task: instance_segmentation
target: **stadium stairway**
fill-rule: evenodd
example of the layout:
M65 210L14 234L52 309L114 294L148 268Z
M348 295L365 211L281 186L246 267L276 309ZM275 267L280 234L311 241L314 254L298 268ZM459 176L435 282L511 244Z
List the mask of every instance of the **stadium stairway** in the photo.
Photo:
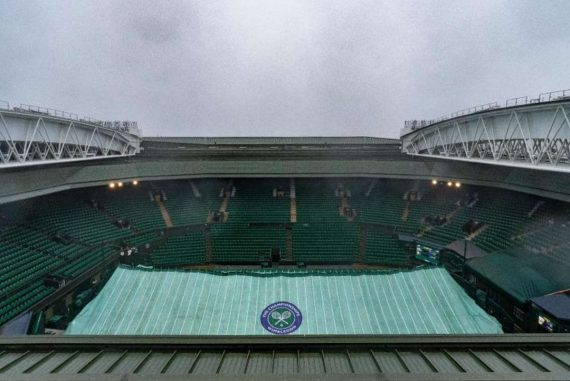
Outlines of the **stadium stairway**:
M165 206L163 202L159 199L155 197L155 201L159 207L162 216L166 227L171 228L169 227L173 227L173 223L168 211Z
M290 222L292 223L296 223L297 221L297 214L296 193L296 186L295 179L291 177L290 182L290 195L289 193L290 201Z
M163 201L165 206L168 210L174 226L179 226L206 223L210 211L219 209L219 197L217 193L222 185L221 181L215 180L193 180L191 181L166 182L160 186L166 195L166 200Z

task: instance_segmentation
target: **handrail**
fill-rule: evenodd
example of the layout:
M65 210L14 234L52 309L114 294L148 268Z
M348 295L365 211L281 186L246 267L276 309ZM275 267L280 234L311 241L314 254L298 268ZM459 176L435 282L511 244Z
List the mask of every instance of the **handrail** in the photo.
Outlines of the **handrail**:
M74 120L83 123L87 123L96 125L107 128L115 129L124 132L140 136L140 130L136 121L104 121L88 117L80 117L76 114L54 109L32 105L26 104L21 104L17 107L12 107L11 109L9 102L0 100L0 109L12 111L46 115L70 120Z
M547 102L556 100L560 100L562 98L570 97L570 89L565 89L567 90L561 90L544 93L539 94L539 102Z
M527 104L528 102L528 96L523 96L525 97L520 97L507 99L505 103L505 107L509 107L514 106Z
M78 114L68 113L64 111L26 104L20 104L17 110L14 108L15 111L24 111L49 115L51 116L62 117L67 119L71 119L78 120Z
M567 99L570 100L570 89L563 90L560 90L542 93L536 98L530 98L526 96L514 98L510 98L505 101L504 106L499 104L498 102L493 102L464 109L435 119L425 120L410 120L404 121L404 127L401 131L401 135L411 132L419 128L427 127L427 126L458 117L464 116L483 111L498 109L529 104L543 103Z

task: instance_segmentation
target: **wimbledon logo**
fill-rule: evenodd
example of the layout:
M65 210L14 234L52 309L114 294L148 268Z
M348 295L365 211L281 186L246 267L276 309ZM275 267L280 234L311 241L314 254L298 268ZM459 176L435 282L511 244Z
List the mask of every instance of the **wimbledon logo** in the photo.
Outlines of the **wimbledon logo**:
M298 329L302 322L302 315L299 309L294 304L284 301L280 301L270 305L264 309L260 317L262 326L268 331L274 334L288 334Z

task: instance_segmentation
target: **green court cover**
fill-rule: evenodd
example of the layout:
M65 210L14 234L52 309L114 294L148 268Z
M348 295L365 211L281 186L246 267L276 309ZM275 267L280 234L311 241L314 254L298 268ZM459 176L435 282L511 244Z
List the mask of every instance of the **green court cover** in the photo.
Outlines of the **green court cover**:
M467 262L466 266L469 271L477 274L510 296L521 304L528 302L531 298L545 295L560 291L570 289L570 264L551 259L546 255L536 254L522 248L512 248L500 253L496 253L479 258L475 258Z
M348 334L491 334L502 333L500 324L476 305L443 268L432 267L406 271L320 271L316 270L296 271L246 271L226 272L155 270L119 267L96 298L86 306L68 327L66 334L109 335L196 335Z

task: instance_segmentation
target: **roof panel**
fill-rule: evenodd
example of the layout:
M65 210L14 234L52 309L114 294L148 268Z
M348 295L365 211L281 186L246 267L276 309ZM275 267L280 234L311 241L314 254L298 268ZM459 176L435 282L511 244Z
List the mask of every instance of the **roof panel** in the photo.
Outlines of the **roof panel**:
M506 372L510 373L515 372L521 372L521 370L511 363L508 359L501 355L494 349L492 350L479 350L473 351L473 353L477 359L483 363L485 367L489 369L493 372L503 373Z
M249 360L247 365L246 374L268 374L272 373L273 365L273 354L269 352L257 352L251 355L248 351L249 356Z
M396 351L374 351L373 353L376 360L380 369L380 373L408 373L409 371L408 367L403 361Z
M224 359L219 370L219 374L241 374L245 373L246 368L248 359L248 354L243 352L229 352L225 354Z
M27 354L26 351L15 351L13 352L0 352L0 373L4 371L10 367L10 365L19 359Z
M447 353L443 351L427 351L423 353L426 358L435 368L438 372L453 373L460 373L465 372L464 368L454 359Z
M140 363L144 360L148 353L142 352L135 352L137 353L132 353L126 356L116 363L114 364L112 368L107 371L108 373L119 374L130 373L134 373Z
M40 351L36 352L32 352L25 355L16 359L5 367L2 371L3 373L10 374L28 373L30 371L38 364L44 361L49 354L50 356L50 352L46 351Z
M273 364L273 374L295 374L298 372L298 368L297 353L288 351L289 352L279 352L275 353Z
M299 373L304 374L322 374L325 370L324 366L323 357L320 352L306 352L299 355Z
M77 354L77 352L67 352L59 352L53 353L49 358L42 362L37 362L33 369L28 373L34 373L38 374L47 373L51 373L55 371L63 365L67 361Z
M558 361L566 366L566 369L570 371L570 342L566 350L557 350L545 351L545 353L552 355L552 357L558 360Z
M87 366L90 362L94 361L97 356L102 352L83 351L81 352L77 352L77 354L71 356L56 367L53 371L54 373L69 374L73 374L78 373Z
M86 363L84 367L78 373L99 374L106 373L114 367L117 362L122 361L126 352L124 351L102 351L101 353L94 357L92 361ZM134 351L133 355L137 354Z
M377 364L371 351L350 351L348 353L349 357L354 373L361 374L375 374L379 372Z
M191 373L196 374L214 374L218 373L233 374L240 374L244 371L238 371L239 368L243 368L237 362L235 356L226 357L225 351L221 353L219 351L215 352L204 352L200 353L198 360L191 370ZM224 367L225 364L225 371L221 372Z
M422 355L421 352L411 351L400 351L395 353L400 356L402 361L405 365L408 370L413 373L429 373L437 371L434 365Z
M570 366L567 362L570 358L570 335L503 335L499 336L469 336L443 337L439 336L391 337L275 337L226 338L124 337L71 338L61 337L0 338L0 345L5 351L0 354L0 380L27 379L31 376L41 379L51 373L51 380L58 374L60 379L72 379L80 373L83 380L100 380L105 372L135 380L137 375L162 381L174 375L211 375L218 379L247 379L248 375L262 375L264 380L297 376L317 376L326 374L328 379L349 379L353 376L376 375L382 373L389 378L410 379L415 375L427 380L443 379L570 379Z
M327 373L338 373L343 374L354 373L347 354L339 351L340 352L331 352L328 356L324 357L324 362L326 369Z
M534 360L549 370L553 372L566 372L570 371L570 366L560 361L555 357L552 356L548 351L542 350L522 350L525 355L525 359L529 358Z
M173 352L164 367L161 373L170 374L188 374L197 361L198 359L199 352Z
M173 356L173 352L164 352L149 352L150 354L142 364L141 363L138 369L137 368L137 373L146 374L158 374L162 373L169 361Z
M446 351L449 355L457 364L457 365L467 373L485 373L491 371L491 369L483 363L481 359L475 355L472 351L466 350L453 350L449 351Z

